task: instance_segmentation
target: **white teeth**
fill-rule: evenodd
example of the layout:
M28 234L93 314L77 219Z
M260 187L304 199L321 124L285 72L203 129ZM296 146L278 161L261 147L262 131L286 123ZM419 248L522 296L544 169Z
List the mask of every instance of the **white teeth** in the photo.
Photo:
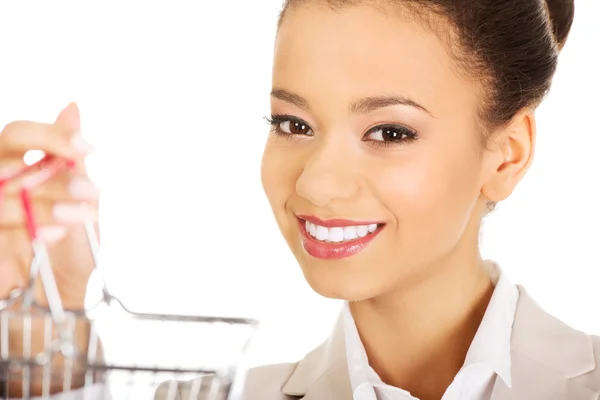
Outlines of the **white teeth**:
M305 229L310 235L320 241L325 241L333 243L339 243L345 241L354 240L358 238L362 238L377 230L378 226L377 224L354 226L338 227L328 228L314 224L308 221L305 221Z
M328 237L328 241L333 243L342 242L344 239L344 229L340 227L336 227L334 228L330 228L329 231Z
M364 225L357 227L357 233L360 238L365 237L369 232L368 226Z
M321 226L317 226L316 238L319 240L324 241L328 239L329 233L329 229L325 227Z
M352 240L358 238L358 236L356 232L356 228L351 226L344 228L344 239L347 240Z

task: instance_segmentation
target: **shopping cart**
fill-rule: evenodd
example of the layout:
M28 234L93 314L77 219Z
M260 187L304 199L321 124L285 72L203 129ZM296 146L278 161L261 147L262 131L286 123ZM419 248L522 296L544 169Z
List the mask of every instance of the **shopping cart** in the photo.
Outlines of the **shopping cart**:
M37 397L51 400L56 393L62 393L60 399L87 400L155 399L160 400L241 400L246 372L246 351L258 323L251 319L148 314L131 312L108 290L99 261L99 246L93 221L85 224L90 251L96 265L88 290L97 290L95 305L84 310L68 310L63 307L47 248L38 236L29 194L31 188L44 182L58 172L73 167L71 162L55 157L47 156L38 162L21 170L0 176L0 208L5 184L35 170L39 179L21 188L21 202L33 251L28 287L14 291L5 299L0 299L0 398L6 399L10 396L26 399ZM40 304L34 297L34 286L41 283L48 304Z

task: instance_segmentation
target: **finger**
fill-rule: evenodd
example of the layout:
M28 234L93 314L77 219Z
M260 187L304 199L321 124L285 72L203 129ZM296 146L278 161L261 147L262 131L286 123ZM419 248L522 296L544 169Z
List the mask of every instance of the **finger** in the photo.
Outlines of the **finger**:
M71 102L68 106L63 109L58 116L55 122L56 125L63 126L73 132L73 136L72 140L75 141L75 146L79 148L87 149L90 151L84 155L86 155L92 152L93 150L90 144L85 141L80 134L81 130L80 113L78 106L75 102ZM73 160L76 161L75 170L82 174L87 174L84 159L84 157L80 157Z
M46 183L31 191L31 194L34 199L43 199L58 202L65 202L88 201L95 204L99 198L100 194L99 188L85 175L81 175L71 172L63 172L56 176Z
M6 298L12 290L25 287L28 280L28 269L31 259L31 247L28 243L27 236L23 230L14 234L8 232L0 229L0 300Z
M26 152L32 150L40 150L46 153L69 159L80 159L91 153L92 148L80 135L73 135L73 132L69 128L62 124L47 124L35 122L23 121L16 121L8 124L0 134L0 157L23 157Z
M26 166L22 158L8 157L0 158L0 179L3 179L7 177L12 175L18 171L22 170Z
M34 186L30 191L31 197L35 200L43 200L59 202L62 201L97 201L101 192L96 185L85 175L81 175L77 173L69 171L62 171L39 185ZM5 196L17 196L23 187L31 187L29 184L39 179L40 172L36 172L6 183L4 187L4 192Z
M37 226L48 225L64 225L68 226L82 223L89 220L96 221L98 214L96 205L88 202L61 202L57 203L52 201L36 200L32 206L32 212ZM14 197L7 197L3 202L3 206L0 212L0 229L23 228L26 223L25 215L20 198Z
M26 285L26 280L19 268L15 268L11 262L6 261L2 260L4 261L0 261L0 300L8 298L11 292L16 289L24 288Z
M48 245L52 245L57 243L61 241L61 240L65 238L68 232L68 227L59 225L51 225L47 226L43 226L38 229L38 236L42 241Z
M60 112L55 122L55 124L63 125L67 128L72 132L78 134L80 131L80 112L78 107L76 103L72 102Z
M19 157L4 157L0 158L0 175L2 175L4 170L7 169L12 169L16 167L22 167L26 165L23 158Z
M35 187L40 185L63 170L69 168L68 164L64 163L62 159L56 159L49 161L44 161L30 165L26 165L23 159L13 157L0 159L0 182L4 193L10 194L24 187L30 188Z
M66 226L56 225L54 226L42 226L38 232L39 238L47 244L52 245L62 240L66 236L68 232L68 228Z

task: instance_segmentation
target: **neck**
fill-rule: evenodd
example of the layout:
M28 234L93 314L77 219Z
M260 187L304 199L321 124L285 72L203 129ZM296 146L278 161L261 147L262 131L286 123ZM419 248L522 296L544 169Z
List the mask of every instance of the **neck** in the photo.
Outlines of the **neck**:
M452 257L427 269L429 275L396 291L373 299L351 303L350 308L369 359L369 363L382 379L386 383L409 391L422 400L440 398L463 365L468 349L480 324L492 294L493 285L477 252L473 257Z

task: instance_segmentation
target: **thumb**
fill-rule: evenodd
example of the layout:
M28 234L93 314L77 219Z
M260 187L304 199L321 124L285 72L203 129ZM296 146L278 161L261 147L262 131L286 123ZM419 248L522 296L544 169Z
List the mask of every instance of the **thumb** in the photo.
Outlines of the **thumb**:
M82 146L88 148L91 146L80 137L80 112L76 102L71 102L61 111L56 119L55 124L59 124L67 127L71 132L72 138ZM76 171L82 174L87 174L85 163L83 159L76 160Z
M75 102L71 102L70 104L61 111L56 120L55 123L60 124L67 126L75 133L80 133L80 114L78 106Z

